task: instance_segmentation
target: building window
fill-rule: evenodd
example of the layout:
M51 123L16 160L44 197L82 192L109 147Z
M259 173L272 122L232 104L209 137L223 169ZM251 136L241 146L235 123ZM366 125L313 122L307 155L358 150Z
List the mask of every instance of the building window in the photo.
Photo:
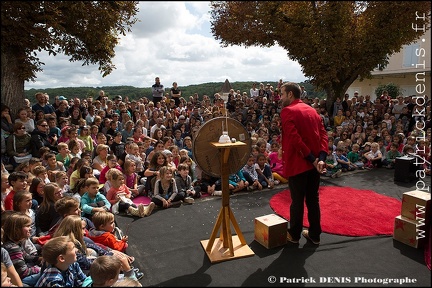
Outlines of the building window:
M403 67L406 68L416 68L416 64L418 64L419 56L416 55L416 50L420 48L420 45L418 44L413 44L409 45L404 45L403 48Z

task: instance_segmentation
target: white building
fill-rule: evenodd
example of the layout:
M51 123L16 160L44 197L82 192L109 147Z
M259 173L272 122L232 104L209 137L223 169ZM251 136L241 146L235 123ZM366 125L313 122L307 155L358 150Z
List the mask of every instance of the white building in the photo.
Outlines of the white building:
M371 72L372 78L361 81L357 80L351 85L347 91L351 98L356 90L361 95L371 95L371 100L376 99L375 90L381 84L385 85L389 83L394 83L402 89L404 95L426 95L431 96L431 30L427 30L426 33L415 42L409 45L404 45L400 52L393 54L389 59L389 63L383 71L376 69Z

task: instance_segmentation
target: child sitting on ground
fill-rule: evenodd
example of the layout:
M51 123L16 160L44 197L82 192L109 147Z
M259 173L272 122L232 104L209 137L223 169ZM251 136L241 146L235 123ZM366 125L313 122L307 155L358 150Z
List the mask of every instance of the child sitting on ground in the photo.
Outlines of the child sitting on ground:
M72 193L69 185L68 184L69 179L66 172L62 171L60 171L55 174L55 183L57 183L62 190L62 192L64 195Z
M38 287L80 287L82 284L86 277L76 260L77 260L75 244L68 236L59 236L48 241L44 246L42 250L42 256L48 266L42 273L35 286Z
M59 153L56 156L56 160L62 163L63 163L64 166L66 170L67 171L69 167L71 159L70 150L69 152L68 144L64 143L59 143L58 145L58 149Z
M275 179L275 185L277 185L280 183L288 183L288 179L287 179L282 176L284 168L283 169L282 153L282 149L280 146L277 152L271 152L268 157L270 166L273 174L273 178Z
M256 157L255 170L256 170L258 174L258 178L263 188L268 188L272 189L273 188L275 184L275 179L274 181L272 170L268 161L267 157L263 154L259 153Z
M122 172L116 169L113 170L110 170L110 179L111 187L107 193L107 199L113 206L113 213L118 212L127 212L134 216L144 217L150 215L155 206L155 203L151 202L148 206L144 206L141 202L138 206L133 203L131 199L131 193L129 189L125 184L125 178Z
M117 239L113 232L115 228L114 218L114 214L108 211L104 211L100 212L96 212L93 216L92 221L95 227L95 229L90 230L88 234L89 238L95 242L106 246L110 248L121 252L125 252L128 245L128 236L124 235L121 239Z
M32 256L28 255L21 243L29 237L29 233L32 220L29 216L21 213L14 212L5 220L3 228L4 230L2 247L8 252L19 275L23 283L30 286L34 286L37 280L41 268L39 264L41 259L36 255Z
M105 256L100 256L95 259L91 266L89 272L89 276L85 280L82 287L111 287L114 283L118 281L121 270L122 264L121 260L115 257Z
M143 272L133 273L130 275L129 271L124 272L124 267L129 265L126 257L121 258L103 255L96 258L91 265L89 272L89 276L85 280L82 287L110 287L119 281L120 276L122 276L122 279L126 279L136 281L140 280L143 276ZM124 274L120 274L122 269Z
M401 157L403 155L396 149L398 149L398 145L395 143L390 143L390 149L386 154L386 156L384 160L383 161L383 165L388 169L394 169L395 161L397 157Z
M364 154L364 155L368 161L365 165L365 168L370 169L374 168L374 167L378 168L382 167L382 154L380 150L379 149L379 145L377 142L373 142L372 144L371 142L371 150L368 152Z
M335 154L333 150L333 145L329 145L328 148L328 153L325 161L326 165L326 173L323 175L325 176L333 178L336 178L340 176L342 172L341 165L337 162Z
M122 167L118 164L117 158L114 154L110 154L107 156L107 160L108 164L101 170L99 177L99 183L101 184L105 184L106 180L107 182L106 175L107 171L112 168L115 168L121 171L123 171Z
M201 196L200 192L195 191L195 190L192 184L192 179L190 175L189 174L189 167L188 165L184 163L180 163L177 168L178 172L176 176L175 177L177 188L180 194L184 195L183 201L187 203L194 203L194 198L200 198Z
M135 162L129 159L126 159L124 165L124 169L123 173L125 178L125 183L131 192L131 199L132 199L140 195L144 195L145 185L138 185L139 180L140 176L136 173L136 166Z
M356 168L363 168L364 164L361 160L359 151L360 147L357 143L355 143L352 145L352 149L349 153L348 151L347 157L352 164L355 165Z
M345 147L343 146L338 146L336 149L336 151L335 156L336 160L342 168L342 171L345 172L355 170L355 168L348 158L344 155L345 149Z
M229 176L228 183L229 181L229 188L230 194L236 193L241 191L245 189L249 186L249 183L244 176L240 168L236 173L231 173Z
M56 160L56 155L53 153L46 153L44 159L45 159L47 164L45 167L47 171L50 182L55 182L55 175L58 171L62 171L66 172L66 170L62 162Z
M51 183L51 181L50 181L46 167L42 166L43 165L39 165L34 167L32 173L33 173L35 177L41 178L44 182L46 184Z
M86 192L82 195L80 201L82 212L82 216L92 220L92 215L97 212L102 211L109 211L111 207L111 204L104 195L99 192L99 181L95 178L89 178L85 180L84 188Z
M173 176L173 172L168 166L164 166L159 169L159 178L155 182L154 187L154 191L152 199L152 202L159 207L168 208L176 204L180 204L184 197L184 195L178 193L176 182Z
M9 191L5 197L4 201L3 202L5 211L6 210L13 210L13 200L14 196L17 191L26 190L27 190L27 183L28 175L23 172L13 172L7 177L10 188L9 186ZM2 182L2 186L3 188L3 184Z
M128 160L134 161L136 165L136 173L142 177L143 175L144 177L144 169L145 157L143 158L140 153L138 145L135 143L131 143L130 146L130 153L126 155L125 160L125 161Z
M258 173L256 170L255 166L256 162L256 157L252 154L251 154L248 159L246 164L243 167L241 171L242 171L243 175L248 183L250 183L249 187L248 185L248 190L256 190L254 189L262 190L263 186L259 180Z

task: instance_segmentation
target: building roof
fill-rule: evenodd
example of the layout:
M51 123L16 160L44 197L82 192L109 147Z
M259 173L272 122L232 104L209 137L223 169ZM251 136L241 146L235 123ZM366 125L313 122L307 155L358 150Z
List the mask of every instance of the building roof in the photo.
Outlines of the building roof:
M226 79L224 84L222 86L220 93L229 93L229 92L232 88L232 87L228 79Z

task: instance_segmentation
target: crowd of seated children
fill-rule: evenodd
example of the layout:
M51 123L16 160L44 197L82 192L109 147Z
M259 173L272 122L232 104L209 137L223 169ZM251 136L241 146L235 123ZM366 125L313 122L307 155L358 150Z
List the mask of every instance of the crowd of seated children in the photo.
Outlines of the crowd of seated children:
M134 216L148 216L155 205L166 208L181 200L186 203L204 194L221 195L221 179L207 174L198 167L192 159L194 134L203 121L208 121L210 115L205 115L198 121L184 110L174 111L162 103L148 110L152 103L139 103L141 117L136 117L133 106L125 113L119 110L120 105L128 109L129 103L108 101L109 105L105 101L93 104L98 108L87 121L94 119L94 123L86 123L86 104L79 109L70 107L74 118L56 120L40 111L32 111L40 117L38 127L47 122L53 133L60 137L57 146L50 145L38 146L33 155L38 157L15 168L23 172L12 172L6 177L2 176L2 209L13 210L30 218L29 237L20 237L29 243L22 248L40 253L38 245L44 246L54 234L66 216L57 205L66 196L76 203L69 208L80 216L89 231L112 231L111 216L108 221L100 221L96 230L88 223L94 223L82 215L93 218L97 215L110 213L108 205L103 200L104 193L110 206ZM387 100L383 104L378 101L335 110L336 117L328 117L329 145L334 147L335 154L330 148L327 167L327 176L334 177L340 176L341 171L361 168L382 167L393 168L396 157L415 153L428 160L423 167L430 174L430 119L425 119L428 126L414 127L408 111L397 119L390 108L394 105ZM271 96L267 102L269 109L261 109L258 103L250 102L241 115L236 115L237 109L229 116L245 122L253 144L251 156L244 167L231 175L230 189L231 193L245 191L250 187L258 189L271 188L280 183L287 183L288 179L283 177L282 151L275 130L280 123L279 108L269 108L273 100ZM93 242L79 226L78 217L73 225L62 224L79 231L73 231L75 239L71 239L78 255L89 252L82 247L90 248ZM152 144L148 133L153 125L148 119L153 114L155 119L162 117L167 128L156 131L157 138L163 140ZM147 206L134 205L131 198L145 194L153 201ZM224 104L215 104L210 110L217 116ZM126 113L135 118L133 123L119 118ZM102 184L106 178L104 189L98 190L97 177ZM199 109L190 105L194 116ZM25 282L35 284L32 276ZM71 262L67 265L63 265L59 271L65 267L73 267ZM66 286L73 282L63 279ZM336 151L340 144L346 148ZM426 137L419 141L424 133L426 127ZM64 249L61 253L73 255ZM101 280L96 283L114 283ZM314 102L315 107L320 107L320 103ZM113 135L104 135L108 130ZM117 172L122 172L120 181ZM89 107L88 111L93 111L94 107ZM48 262L51 267L57 264ZM324 111L323 118L329 114ZM430 100L426 106L430 108Z

